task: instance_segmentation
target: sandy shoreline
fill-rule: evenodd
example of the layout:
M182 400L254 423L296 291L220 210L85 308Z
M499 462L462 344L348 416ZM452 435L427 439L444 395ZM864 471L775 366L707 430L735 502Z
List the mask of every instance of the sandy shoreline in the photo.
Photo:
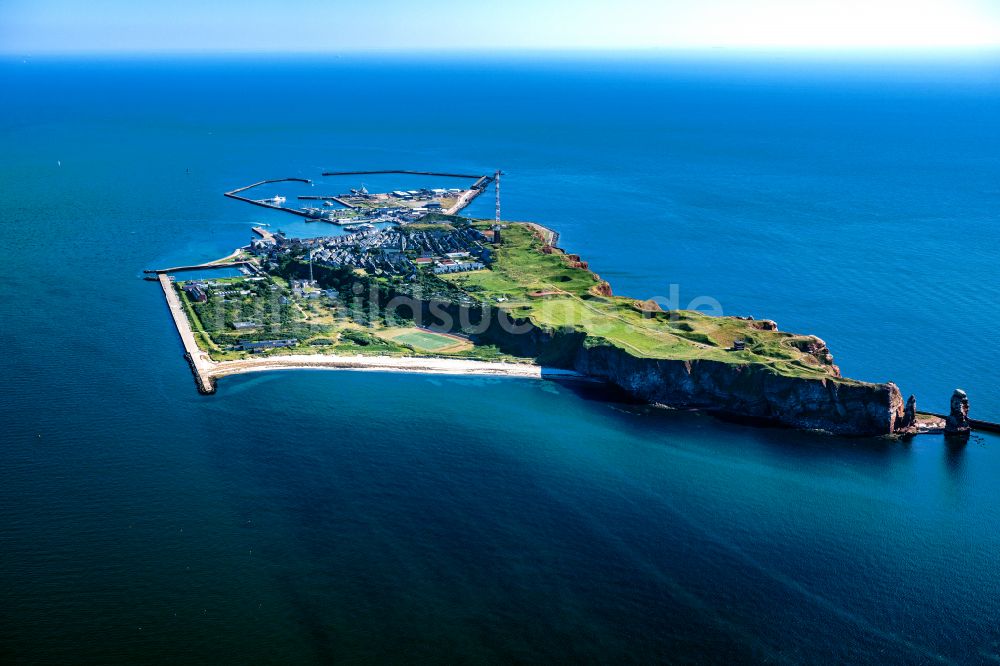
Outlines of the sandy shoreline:
M461 359L377 356L299 355L285 355L208 363L209 367L199 368L206 376L214 378L243 373L287 369L315 369L358 370L456 375L501 376L541 379L546 378L583 378L578 373L568 370L544 368L537 365L481 361Z

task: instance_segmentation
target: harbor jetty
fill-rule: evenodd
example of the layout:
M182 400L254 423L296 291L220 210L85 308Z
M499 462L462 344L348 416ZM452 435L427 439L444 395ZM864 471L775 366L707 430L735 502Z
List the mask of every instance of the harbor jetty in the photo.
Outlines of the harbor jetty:
M474 188L466 191L459 197L455 204L444 211L445 214L450 215L456 215L484 191L484 188Z
M297 196L297 200L312 201L332 201L350 209L356 209L360 207L337 196L329 195L304 195L302 196Z
M183 272L224 268L237 268L244 267L249 269L254 272L258 272L256 265L248 261L234 261L228 262L218 261L192 265L188 265L159 269L145 269L143 272L150 275L158 275L179 272Z
M252 231L263 239L267 241L274 240L275 234L262 227L256 226L252 227Z
M1000 434L1000 423L993 422L979 419L968 418L968 423L972 431L991 432L991 433ZM934 428L927 430L928 434L941 434L943 431L943 425L949 416L941 413L920 411L918 414L925 418L931 417L940 421L942 425L938 428Z
M969 423L973 431L982 431L1000 434L1000 423L991 422L978 419L973 419L969 418Z
M485 191L494 180L495 176L457 173L393 169L385 170L335 171L322 172L324 177L377 175L382 174L395 174L467 179L474 182L462 190L456 201L443 210L440 202L429 201L428 205L435 204L440 212L451 215L457 214ZM224 196L260 207L286 212L306 219L330 222L337 224L348 224L353 221L335 218L329 211L308 207L296 209L283 204L286 198L277 196L269 199L253 199L243 194L254 188L271 183L294 182L313 184L312 180L294 177L262 180L225 192ZM351 211L364 213L367 207L352 200L351 195L300 195L295 198L300 201L314 201L333 202ZM373 221L365 218L356 221L363 223ZM399 208L399 202L395 202L395 207Z
M198 392L204 395L214 394L216 390L215 382L210 373L214 364L198 346L185 311L175 290L169 275L161 272L158 276L165 298L185 351L185 357L194 376Z
M299 182L312 185L312 181L308 179L289 177L290 178L269 179L256 182L224 193L224 196L258 206L275 210L279 210L297 215L301 217L308 218L312 217L309 213L275 203L272 203L265 200L255 200L240 195L240 193L265 184L283 182Z

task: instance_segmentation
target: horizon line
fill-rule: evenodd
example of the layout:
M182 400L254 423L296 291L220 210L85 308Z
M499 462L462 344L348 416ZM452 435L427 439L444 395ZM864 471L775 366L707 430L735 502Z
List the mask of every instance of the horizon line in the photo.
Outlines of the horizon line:
M360 55L457 55L501 56L546 54L553 55L746 55L775 56L820 56L826 58L866 56L897 57L948 55L1000 55L1000 43L995 44L873 47L730 46L726 46L550 47L539 46L523 47L425 47L389 48L384 47L311 50L283 49L203 49L171 48L140 50L114 49L50 50L33 51L0 49L0 57L28 58L45 57L167 57L171 56L246 57L260 56L277 57L338 57Z

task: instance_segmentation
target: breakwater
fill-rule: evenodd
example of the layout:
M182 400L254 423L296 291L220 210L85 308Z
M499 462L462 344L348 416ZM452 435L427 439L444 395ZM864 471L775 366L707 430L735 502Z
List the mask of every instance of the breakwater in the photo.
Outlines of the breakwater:
M472 185L461 194L456 203L443 212L447 214L456 214L467 206L477 197L485 191L495 177L483 175L410 170L364 170L362 171L336 171L322 172L323 176L341 176L391 174L430 176L453 178L474 179ZM289 178L267 179L225 192L226 197L268 209L281 211L311 220L325 220L325 215L282 205L277 199L252 199L240 194L256 187L271 183L290 182L299 182L312 185L312 180L294 177ZM301 201L333 201L346 208L356 210L361 207L338 196L312 195L301 195L296 198Z
M358 209L360 207L343 199L338 196L329 195L325 196L321 195L305 195L295 197L299 200L310 201L333 201L349 209Z
M207 395L216 393L215 381L209 374L212 364L206 353L201 350L198 346L186 314L169 276L165 273L160 273L158 277L170 311L185 351L184 355L192 372L199 393Z
M970 418L968 420L969 424L974 431L979 431L996 433L1000 434L1000 423ZM947 415L938 413L930 412L920 411L917 413L938 418L943 420L947 419Z
M455 204L443 212L448 215L455 215L457 214L466 207L476 198L485 191L485 187L479 188L474 186L470 189L465 191L458 199Z
M257 268L254 264L248 261L234 261L230 262L210 262L202 264L179 266L161 269L146 269L142 272L146 274L161 274L223 268L229 268L246 267L256 272ZM264 236L264 234L259 235Z
M280 205L264 201L251 199L240 195L240 193L265 184L283 182L299 182L307 184L311 184L312 180L293 177L288 178L272 179L263 180L224 193L224 196L258 206L275 210L278 210L306 218L312 218L313 216L303 211Z

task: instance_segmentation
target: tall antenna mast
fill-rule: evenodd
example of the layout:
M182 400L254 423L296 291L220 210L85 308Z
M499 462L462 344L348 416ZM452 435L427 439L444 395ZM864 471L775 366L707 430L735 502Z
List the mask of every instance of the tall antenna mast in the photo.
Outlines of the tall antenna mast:
M500 178L503 172L499 170L495 174L495 183L496 205L496 223L500 225L501 217L500 182Z
M313 252L311 248L309 251L309 265L310 285L314 284L313 269Z

